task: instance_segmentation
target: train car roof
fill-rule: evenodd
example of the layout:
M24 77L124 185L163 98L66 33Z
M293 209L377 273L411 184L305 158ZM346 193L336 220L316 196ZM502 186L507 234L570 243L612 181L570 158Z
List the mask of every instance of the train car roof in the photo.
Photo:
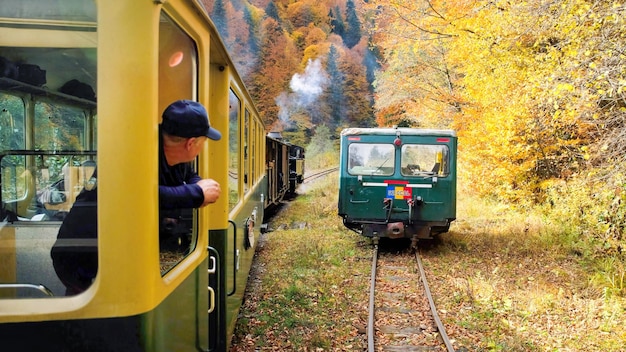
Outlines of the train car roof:
M403 128L402 128L347 128L341 131L341 136L352 135L395 135L398 133L401 135L408 135L431 136L443 136L456 137L456 131L452 130L434 129Z

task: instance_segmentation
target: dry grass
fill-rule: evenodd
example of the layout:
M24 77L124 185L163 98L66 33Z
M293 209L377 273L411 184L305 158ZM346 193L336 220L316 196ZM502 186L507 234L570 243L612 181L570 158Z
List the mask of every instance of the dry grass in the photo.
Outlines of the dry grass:
M610 285L623 285L624 277L603 276L601 268L589 266L579 252L572 249L571 235L564 234L536 213L520 212L506 206L489 204L477 199L459 198L458 219L439 243L422 249L429 282L449 336L469 351L623 351L626 339L626 326L623 315L625 303L622 297L611 293ZM366 346L365 324L367 313L367 295L369 280L370 249L368 240L344 229L336 213L337 183L334 176L318 182L290 204L289 209L273 221L272 227L281 229L268 234L255 262L259 272L253 275L245 303L238 323L232 351L363 351ZM608 259L604 265L612 266Z
M526 212L522 213L506 207L489 205L475 199L460 200L459 219L451 228L451 232L443 236L442 244L428 253L427 263L431 277L439 277L432 286L439 298L439 306L448 312L448 323L468 333L458 341L472 350L525 351L623 351L626 338L623 313L625 301L621 297L605 294L606 290L592 281L595 275L576 252L572 250L568 236L560 234L558 229L545 225L540 215Z

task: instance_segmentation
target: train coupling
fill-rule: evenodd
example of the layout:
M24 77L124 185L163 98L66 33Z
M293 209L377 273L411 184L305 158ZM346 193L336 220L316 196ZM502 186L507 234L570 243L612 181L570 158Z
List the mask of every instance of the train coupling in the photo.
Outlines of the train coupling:
M417 235L413 235L411 239L411 250L416 251L418 249L418 245L419 239Z
M388 223L387 226L386 231L386 235L390 238L403 238L405 234L405 226L403 222L396 222L392 223Z

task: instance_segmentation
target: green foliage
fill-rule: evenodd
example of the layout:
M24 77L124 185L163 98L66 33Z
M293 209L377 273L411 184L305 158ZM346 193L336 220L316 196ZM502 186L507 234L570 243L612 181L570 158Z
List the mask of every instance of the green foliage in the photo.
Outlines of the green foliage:
M332 32L338 35L343 37L345 32L345 26L341 13L341 11L337 5L335 8L330 10L329 17L331 21L330 23Z
M213 7L213 11L211 12L210 16L216 27L223 38L227 38L229 35L228 28L228 24L226 16L226 12L223 0L215 0Z
M356 8L353 0L347 0L346 7L346 19L347 27L343 36L344 42L348 48L351 48L358 44L361 39L361 23L358 16L356 12Z
M269 2L266 7L265 10L266 15L275 20L278 22L281 20L279 15L278 10L275 4L274 5L274 1L269 1Z
M324 125L320 125L315 128L315 133L306 149L306 167L311 170L322 169L338 165L338 141L337 137L333 135L328 127Z
M347 108L343 102L343 91L344 79L343 74L339 69L338 64L339 55L335 46L331 44L327 59L326 67L330 81L328 89L328 99L329 105L333 107L331 111L330 123L334 126L338 125L344 115Z
M592 274L590 281L591 285L603 291L607 295L626 296L626 254L625 250L626 212L624 205L626 186L624 177L620 175L615 175L600 182L590 183L583 180L576 180L554 183L546 187L546 201L543 207L547 223L562 229L561 236L562 247L567 249L578 256L590 266Z

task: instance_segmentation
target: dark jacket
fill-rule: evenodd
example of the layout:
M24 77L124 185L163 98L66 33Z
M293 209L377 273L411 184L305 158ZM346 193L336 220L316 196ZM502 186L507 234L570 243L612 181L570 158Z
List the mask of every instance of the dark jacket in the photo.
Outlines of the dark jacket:
M57 238L51 250L51 255L56 273L67 289L66 294L71 295L79 293L88 288L96 275L98 267L97 232L97 186L91 190L83 189L77 197L75 202L61 225ZM96 171L91 178L96 179Z
M159 204L161 210L189 208L197 208L201 206L204 201L204 195L201 187L195 184L201 179L193 169L191 163L183 163L172 166L168 165L165 156L163 149L163 140L160 134L159 141Z

